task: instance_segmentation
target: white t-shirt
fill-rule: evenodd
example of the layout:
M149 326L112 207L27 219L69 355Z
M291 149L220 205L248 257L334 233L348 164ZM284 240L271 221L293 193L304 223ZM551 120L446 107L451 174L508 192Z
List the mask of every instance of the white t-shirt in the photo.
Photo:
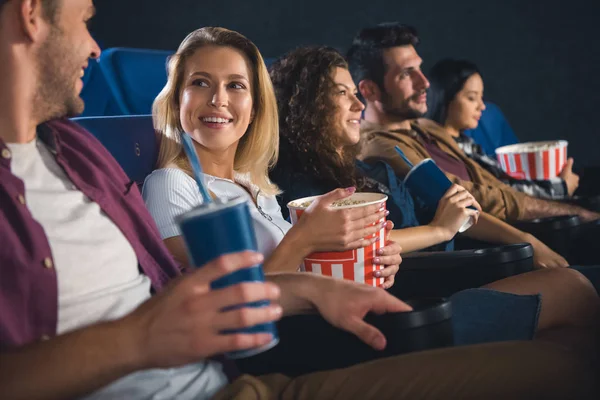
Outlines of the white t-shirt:
M120 230L100 208L98 204L92 201L74 186L45 145L37 140L24 144L7 144L12 154L11 172L24 182L27 206L34 219L42 225L48 239L55 263L58 285L58 335L99 322L117 319L129 313L150 297L150 279L139 271L137 258L132 247ZM201 362L179 368L143 371L125 377L88 397L98 399L133 398L138 399L200 399L209 398L228 382L220 364L213 362Z
M55 263L58 285L58 320L57 333L61 334L100 321L116 319L130 312L150 296L150 280L139 272L137 258L132 247L120 230L99 207L73 185L45 145L35 140L25 144L7 144L13 155L12 173L24 181L27 206L33 217L41 224L48 239Z
M179 229L175 222L175 217L201 204L202 200L196 181L182 170L175 168L164 168L153 171L146 179L143 188L143 197L150 212L157 224L162 238L165 239L180 235ZM282 217L281 210L275 196L267 196L262 194L257 186L251 183L246 175L235 173L235 181L204 174L205 182L209 191L223 201L227 201L237 197L247 198L260 252L266 257L271 254L291 227L291 224ZM252 197L249 192L240 185L250 190ZM256 204L252 200L256 198Z

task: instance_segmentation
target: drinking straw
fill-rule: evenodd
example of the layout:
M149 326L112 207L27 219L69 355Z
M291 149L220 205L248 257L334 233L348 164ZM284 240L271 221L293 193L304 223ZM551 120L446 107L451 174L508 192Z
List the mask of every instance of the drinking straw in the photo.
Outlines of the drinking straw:
M410 168L414 167L413 166L413 165L408 159L399 146L395 146L395 149L396 151Z
M205 186L203 181L202 176L203 171L196 151L191 138L189 134L183 132L182 139L184 150L189 161L192 167L193 172L195 180L198 185L200 193L203 199L203 204L208 204L213 203L213 200Z

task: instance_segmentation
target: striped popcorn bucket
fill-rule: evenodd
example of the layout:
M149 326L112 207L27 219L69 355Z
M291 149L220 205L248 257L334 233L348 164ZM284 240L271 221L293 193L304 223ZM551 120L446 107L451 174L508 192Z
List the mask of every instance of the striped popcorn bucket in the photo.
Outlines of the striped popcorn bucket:
M567 161L567 150L568 142L563 140L556 141L532 142L504 146L496 149L496 154L502 168L508 175L517 179L538 180L548 180L556 177L559 175Z
M377 251L385 246L385 227L375 235L378 239L372 245L358 249L340 252L319 252L313 253L306 257L301 267L302 271L363 283L373 286L381 286L384 282L384 278L375 278L372 273L385 267L378 265L374 265L373 260ZM386 206L387 196L374 193L355 193L343 202L362 202L358 204L351 204L334 206L340 209L348 208L363 207L368 205L381 203L382 208ZM295 200L288 203L292 224L296 223L310 203L320 196L313 196ZM384 220L380 220L377 224Z

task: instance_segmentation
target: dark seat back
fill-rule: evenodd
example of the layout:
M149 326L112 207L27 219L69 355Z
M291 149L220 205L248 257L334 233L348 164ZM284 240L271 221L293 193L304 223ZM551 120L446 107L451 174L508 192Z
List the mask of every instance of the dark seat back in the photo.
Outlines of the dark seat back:
M73 118L73 120L92 133L109 151L118 162L129 177L139 185L143 184L145 177L154 170L158 154L158 147L157 138L153 126L151 115L133 115L131 116L110 116Z
M99 61L101 68L117 104L120 110L120 114L127 115L141 115L151 113L152 103L167 81L167 73L166 66L168 58L173 52L167 51L124 48L112 48L103 52Z

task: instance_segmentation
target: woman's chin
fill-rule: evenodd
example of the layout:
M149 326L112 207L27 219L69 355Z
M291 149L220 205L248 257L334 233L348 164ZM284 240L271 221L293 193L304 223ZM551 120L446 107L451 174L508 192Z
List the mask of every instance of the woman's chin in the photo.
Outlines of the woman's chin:
M465 125L461 131L470 130L476 129L478 127L479 123L477 122L472 122L474 123L465 124Z

